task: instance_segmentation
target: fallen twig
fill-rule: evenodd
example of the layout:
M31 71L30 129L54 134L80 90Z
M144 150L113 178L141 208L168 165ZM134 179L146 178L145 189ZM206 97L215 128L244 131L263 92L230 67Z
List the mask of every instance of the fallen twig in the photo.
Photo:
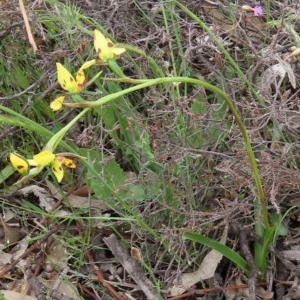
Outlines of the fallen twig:
M105 243L109 248L117 260L121 263L124 268L136 283L146 296L148 300L153 300L164 299L160 294L159 296L153 285L153 283L146 277L145 273L138 262L138 261L131 257L129 255L127 251L123 249L119 241L115 235L111 234L108 238L103 238Z
M20 11L21 11L25 26L29 42L33 48L35 54L38 49L32 34L28 19L25 8L23 1L24 0L19 0L19 5Z

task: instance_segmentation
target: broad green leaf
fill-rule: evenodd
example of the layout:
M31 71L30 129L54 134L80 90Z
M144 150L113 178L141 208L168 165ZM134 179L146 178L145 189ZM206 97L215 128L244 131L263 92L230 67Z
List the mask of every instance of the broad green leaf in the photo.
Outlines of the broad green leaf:
M242 257L236 252L230 248L216 241L205 236L199 234L191 233L188 232L184 234L183 238L186 239L196 242L200 243L213 249L219 252L224 256L230 260L243 270L246 273L248 273L250 269L249 265L246 260Z

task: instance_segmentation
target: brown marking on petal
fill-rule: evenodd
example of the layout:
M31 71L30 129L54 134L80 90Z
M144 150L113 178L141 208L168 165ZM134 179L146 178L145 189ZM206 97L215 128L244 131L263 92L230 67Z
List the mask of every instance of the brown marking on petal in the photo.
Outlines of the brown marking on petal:
M25 169L25 167L21 165L18 165L17 168L19 170Z
M57 167L59 168L54 167L53 169L58 173L58 172L62 172L62 170L63 170L61 166Z
M111 48L114 47L114 44L110 42L109 43L108 41L107 46Z

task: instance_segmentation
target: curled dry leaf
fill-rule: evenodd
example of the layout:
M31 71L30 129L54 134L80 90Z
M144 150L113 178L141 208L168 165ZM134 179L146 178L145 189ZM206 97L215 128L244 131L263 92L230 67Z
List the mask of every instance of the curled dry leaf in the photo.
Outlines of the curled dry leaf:
M31 185L29 186L28 186L18 190L16 193L16 195L28 196L29 194L33 194L35 196L39 199L39 206L44 209L48 212L52 210L56 203L55 202L54 197L49 194L47 190L43 188L36 185Z
M260 300L261 299L268 300L273 299L274 293L270 291L265 290L263 287L259 286L256 291L257 293L257 297L258 295Z
M278 93L281 85L286 75L287 75L290 82L293 88L296 88L296 80L295 75L290 63L283 60L278 56L275 56L275 58L278 62L278 63L271 66L265 70L262 74L258 83L258 88L261 93L267 98L270 98L272 95L272 87L276 87L276 93Z
M195 272L187 273L183 273L179 281L174 284L174 286L169 289L170 296L175 296L181 294L198 282L204 280L208 279L213 277L215 273L217 267L223 257L223 255L215 250L211 250L204 258L199 268ZM227 239L228 229L227 224L224 229L220 243L225 244Z
M248 299L250 295L249 290L249 288L242 288L238 289L229 289L225 291L225 294L226 300L245 299L243 298ZM228 285L237 286L243 286L245 281L246 280L243 280L239 277L237 277L233 282Z

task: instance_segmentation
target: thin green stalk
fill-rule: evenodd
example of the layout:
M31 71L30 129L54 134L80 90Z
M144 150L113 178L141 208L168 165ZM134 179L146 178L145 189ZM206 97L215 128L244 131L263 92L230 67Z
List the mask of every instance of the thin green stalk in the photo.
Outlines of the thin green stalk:
M170 83L183 82L198 85L218 95L225 101L231 112L233 114L241 132L245 143L250 163L253 178L254 178L261 211L262 215L262 221L266 229L270 227L268 217L267 206L263 190L262 185L260 174L256 161L249 136L245 126L240 116L231 99L222 90L217 87L210 84L204 81L192 78L182 77L164 77L160 78L145 80L134 80L125 78L121 80L124 82L133 83L138 83L137 85L115 93L113 94L107 95L97 100L92 102L70 103L65 103L65 105L71 107L76 107L89 108L100 106L113 100L130 93L135 91L149 87L155 85L166 83Z
M122 70L114 59L111 59L107 61L107 63L109 67L114 74L120 78L126 78L126 75L124 75L123 70Z
M271 0L266 0L266 17L267 23L270 22L271 18L270 17Z

